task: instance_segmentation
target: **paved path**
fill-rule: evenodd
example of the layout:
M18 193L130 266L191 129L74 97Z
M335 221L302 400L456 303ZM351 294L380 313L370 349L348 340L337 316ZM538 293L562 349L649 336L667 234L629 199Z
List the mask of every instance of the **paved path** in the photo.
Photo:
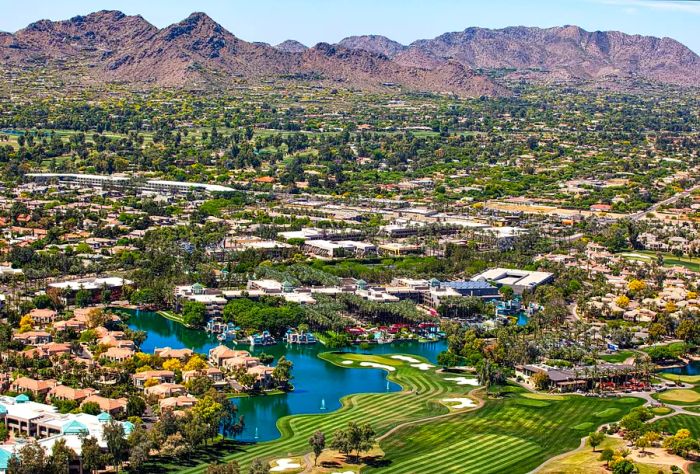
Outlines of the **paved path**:
M654 212L663 206L674 203L676 201L682 198L687 197L696 190L700 189L700 184L696 184L690 188L675 195L663 201L654 204L646 210L633 214L629 215L630 220L638 220L644 217L648 212Z

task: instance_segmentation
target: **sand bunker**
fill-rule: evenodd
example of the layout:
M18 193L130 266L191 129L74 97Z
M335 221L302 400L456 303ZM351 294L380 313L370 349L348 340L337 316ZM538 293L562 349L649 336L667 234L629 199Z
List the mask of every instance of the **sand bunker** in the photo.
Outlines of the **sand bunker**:
M452 377L448 378L445 378L445 380L450 381L454 381L459 385L465 385L478 386L479 384L478 379L474 378L460 377Z
M417 368L424 371L434 367L433 365L426 363L413 363L415 364L411 364L410 363L411 367Z
M450 404L450 408L457 409L477 406L472 399L466 398L448 398L446 399L442 399L442 402Z
M417 363L421 362L419 360L412 357L399 355L395 355L391 356L392 359L401 360L407 362L413 363Z
M301 468L301 465L289 458L283 458L276 461L276 466L270 469L271 472L282 472L288 470L295 470Z
M353 361L349 360L345 360L341 362L344 365L349 365L353 364Z
M366 367L381 368L392 372L396 370L395 368L390 366L371 362L361 362L359 366Z

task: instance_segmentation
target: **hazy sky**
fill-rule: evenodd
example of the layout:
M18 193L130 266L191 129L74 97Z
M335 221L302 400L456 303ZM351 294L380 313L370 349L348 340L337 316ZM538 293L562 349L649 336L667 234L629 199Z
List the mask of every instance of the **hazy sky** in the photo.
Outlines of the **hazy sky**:
M589 30L618 30L628 33L673 37L700 54L700 1L690 0L228 0L202 0L194 1L172 0L0 0L0 30L13 32L38 19L58 20L103 9L120 10L128 14L139 14L159 28L181 20L194 11L203 11L240 38L250 41L262 41L275 44L291 37L311 46L319 41L336 42L346 36L362 34L382 34L403 43L409 43L416 39L433 37L445 32L462 30L470 26L499 27L518 25L549 27L573 23Z

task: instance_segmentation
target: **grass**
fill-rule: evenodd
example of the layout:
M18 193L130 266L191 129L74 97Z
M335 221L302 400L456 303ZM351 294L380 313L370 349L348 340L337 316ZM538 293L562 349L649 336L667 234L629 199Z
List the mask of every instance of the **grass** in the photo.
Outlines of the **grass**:
M164 311L158 311L157 313L167 319L180 323L184 325L182 318L183 317L172 312L163 310Z
M700 393L693 389L674 389L672 390L668 390L664 392L653 394L652 397L659 401L674 404L696 404L700 403Z
M668 373L658 373L657 375L665 379L673 382L677 382L679 381L685 383L693 384L700 383L700 375L687 375Z
M598 358L606 362L613 363L622 363L627 359L634 356L635 352L627 350L616 352L612 354L607 354L599 356Z
M682 266L694 271L700 271L700 262L697 258L691 259L684 257L677 257L670 253L660 252L664 259L664 266L668 267L677 266ZM631 260L637 260L647 262L657 259L657 252L644 250L635 250L622 253L621 255L625 258ZM631 254L638 254L642 256L636 256Z
M480 409L463 415L406 427L381 443L389 467L385 470L393 474L424 473L459 473L476 472L480 473L529 472L550 457L575 448L579 445L581 437L602 423L617 420L618 416L606 418L595 418L592 414L612 408L619 408L621 416L634 406L630 403L622 403L618 400L571 396L567 396L561 401L552 400L547 408L543 409L524 406L516 402L523 399L522 394L515 393L498 400L490 400ZM371 467L364 472L382 471ZM640 405L643 401L636 399L635 405Z
M672 412L673 411L671 408L667 407L655 407L650 410L654 413L654 414L659 416L666 415Z
M399 425L404 425L381 441L379 446L385 453L385 457L363 468L362 472L389 472L397 474L415 473L512 472L528 472L550 457L575 448L584 434L603 423L616 421L630 409L643 403L640 398L604 399L575 396L557 396L539 400L520 387L508 385L500 398L487 400L482 408L451 412L439 401L445 398L463 397L474 388L458 385L432 370L422 371L389 356L336 353L323 353L320 357L341 367L343 360L366 361L396 367L396 371L388 372L388 378L400 384L404 390L400 392L349 395L342 400L343 407L333 413L285 417L277 421L282 437L272 441L254 444L235 444L228 442L220 449L212 447L207 456L201 455L182 461L161 458L153 460L144 471L154 473L179 472L186 474L203 473L214 458L223 461L238 460L244 473L253 459L259 457L270 461L284 457L302 456L309 451L308 438L320 428L330 440L333 432L346 425L348 421L369 422L378 434L382 435ZM570 427L586 425L586 431L577 431ZM434 420L425 420L438 415L448 415ZM351 367L360 367L358 362ZM424 362L422 358L410 355Z
M678 414L655 422L654 425L658 427L660 423L666 424L668 432L675 433L680 429L687 429L691 431L692 436L696 438L700 436L700 416L689 415L685 414Z
M602 449L609 449L616 450L625 447L625 442L618 438L607 437L597 448L595 452L588 446L582 450L578 450L551 462L546 464L538 473L541 474L588 474L594 472L605 472L605 463L599 460ZM659 466L634 462L640 474L657 474L659 471ZM665 470L662 472L669 472L669 470Z

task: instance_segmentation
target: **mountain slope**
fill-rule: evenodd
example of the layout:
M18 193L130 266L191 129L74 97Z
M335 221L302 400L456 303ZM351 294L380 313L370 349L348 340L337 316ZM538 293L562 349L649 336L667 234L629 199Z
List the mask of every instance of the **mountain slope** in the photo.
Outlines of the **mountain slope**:
M407 48L407 47L384 36L376 35L365 35L361 36L353 36L342 39L337 45L350 49L363 50L384 55L390 58L392 58Z
M0 35L0 66L24 68L39 66L56 67L70 73L78 66L89 66L83 78L91 83L108 81L149 86L226 88L241 81L268 79L275 80L312 80L363 89L379 89L390 83L412 90L454 93L462 96L506 94L507 90L488 79L453 65L428 70L397 64L384 55L322 44L310 49L296 42L286 42L276 47L263 43L252 43L241 40L203 13L194 13L184 20L159 30L139 16L129 16L113 11L102 11L85 16L58 22L42 20L14 34Z

